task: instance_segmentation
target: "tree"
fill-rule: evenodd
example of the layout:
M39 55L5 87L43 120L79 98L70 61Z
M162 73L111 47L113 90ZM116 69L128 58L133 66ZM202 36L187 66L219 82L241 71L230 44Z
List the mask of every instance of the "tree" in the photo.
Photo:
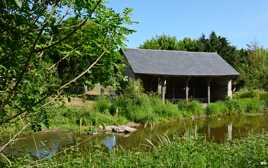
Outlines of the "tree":
M128 15L130 14L131 10L129 9L125 9L121 16L108 9L103 17L99 17L97 22L101 23L105 23L105 25L92 22L87 23L63 44L51 52L51 57L57 66L55 66L62 83L63 84L74 78L77 74L77 72L82 72L89 64L93 62L97 59L98 55L92 54L100 50L100 45L105 48L108 52L103 56L104 59L99 60L94 69L85 74L85 75L74 83L74 85L87 85L92 86L97 83L99 83L103 85L118 86L120 81L124 76L124 67L122 55L118 51L124 44L125 39L124 34L127 35L133 31L125 28L122 24L126 24L126 18L130 19ZM77 24L78 21L74 18L70 18L64 22L64 26L68 27L73 24ZM61 52L69 49L70 48L76 48L67 55Z
M218 35L214 32L212 32L209 36L209 38L206 38L205 35L202 35L199 40L200 44L199 51L210 52L216 52L221 56L229 63L234 66L235 66L238 58L239 56L236 47L232 46L225 37L217 36Z
M243 87L259 89L268 89L268 54L267 49L262 48L255 44L248 45L248 49L236 49L236 47L232 46L225 37L218 36L214 31L207 38L204 34L198 39L185 38L181 40L176 40L176 37L166 35L158 36L149 40L147 40L140 46L141 48L152 49L180 50L189 51L213 52L217 52L224 59L233 66L240 72L240 77L236 81L237 85L239 88Z
M121 13L117 13L111 9L106 7L102 0L79 1L77 0L52 1L18 0L4 0L0 2L1 9L0 22L0 97L0 125L7 123L19 117L31 122L33 128L39 130L42 123L48 126L47 114L45 108L51 96L58 96L64 89L77 82L94 82L111 83L116 77L120 77L120 72L105 80L111 73L122 69L118 52L119 48L124 46L124 41L127 35L132 32L126 26L132 22L129 16L131 9L126 9ZM57 77L57 70L61 65L62 67L61 79Z
M220 55L229 63L233 65L236 65L237 61L239 58L238 52L235 47L231 45L225 37L218 36L215 32L213 32L209 35L208 39L205 35L203 35L198 39L185 38L181 40L177 40L176 37L174 37L166 35L157 36L149 40L146 40L140 47L140 48L151 49L155 49L176 50L192 51L211 52L216 52Z
M268 50L260 47L256 46L249 45L247 50L245 52L244 49L242 54L241 52L241 61L239 64L238 69L240 73L240 79L247 88L258 89L264 89L268 90Z
M162 36L158 36L151 38L153 39L146 40L142 45L141 44L139 48L148 49L152 49L169 50L177 50L178 46L177 45L177 41L176 37L174 37L166 35L160 35Z

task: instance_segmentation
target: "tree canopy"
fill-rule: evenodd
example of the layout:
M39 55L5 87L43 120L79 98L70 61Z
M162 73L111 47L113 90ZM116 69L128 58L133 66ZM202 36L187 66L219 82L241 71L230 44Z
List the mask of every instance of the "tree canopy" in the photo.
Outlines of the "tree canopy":
M263 89L267 89L268 83L268 79L267 75L268 69L268 55L267 57L268 50L260 47L257 45L250 45L245 49L239 49L234 46L228 41L226 37L218 36L215 32L211 32L208 37L204 35L197 39L185 38L181 40L177 40L174 36L165 35L157 36L145 41L139 48L150 49L173 50L195 51L206 52L216 52L237 70L240 72L240 76L238 80L236 80L238 87L256 88Z
M40 129L42 123L48 126L47 118L45 109L50 102L52 96L56 97L62 93L62 90L76 83L88 84L101 83L115 85L118 79L122 78L121 71L123 67L120 57L118 53L119 48L124 47L124 42L127 35L134 32L126 27L132 23L130 16L131 9L126 8L122 12L118 13L111 9L106 7L104 1L100 0L91 0L87 1L73 0L55 1L43 0L39 1L31 0L4 0L0 2L0 27L0 119L0 125L15 119L19 117L30 122L34 129Z

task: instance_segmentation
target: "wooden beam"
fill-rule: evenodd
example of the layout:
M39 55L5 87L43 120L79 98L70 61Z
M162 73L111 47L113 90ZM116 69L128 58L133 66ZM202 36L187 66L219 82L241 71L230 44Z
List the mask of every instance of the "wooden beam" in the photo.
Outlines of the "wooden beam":
M87 85L84 84L83 86L84 88L84 93L87 93L88 92L88 88Z
M173 84L172 89L172 97L173 101L175 101L176 95L175 88Z
M162 93L162 82L160 78L158 78L158 86L157 91L158 95L161 95Z

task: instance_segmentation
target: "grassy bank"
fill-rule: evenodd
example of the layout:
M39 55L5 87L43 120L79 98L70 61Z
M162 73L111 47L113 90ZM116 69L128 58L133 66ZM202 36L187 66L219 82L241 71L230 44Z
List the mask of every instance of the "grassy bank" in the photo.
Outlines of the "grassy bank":
M268 106L268 96L267 92L255 91L245 91L236 93L233 99L228 99L224 101L220 101L209 104L208 107L204 107L204 105L197 101L192 101L188 102L184 101L180 101L173 103L169 102L163 103L159 96L145 94L139 91L128 91L128 93L114 98L104 97L100 97L93 101L85 101L82 105L74 101L70 104L56 107L49 107L49 112L51 120L51 127L57 127L89 130L93 127L97 127L105 125L114 125L125 124L130 121L144 124L151 123L155 123L177 118L204 115L212 116L229 115L235 115L253 113L263 113Z
M234 95L233 99L228 99L224 101L220 101L213 103L209 104L207 108L207 114L211 116L228 115L246 114L251 113L263 113L268 107L268 93L264 91L258 90L243 90L239 92L238 92Z
M94 149L88 149L89 151L80 152L74 149L62 155L52 158L51 160L35 161L26 158L13 161L13 167L31 166L42 167L121 167L194 167L210 167L214 168L219 167L232 167L236 168L243 167L264 167L268 166L268 136L251 137L243 140L222 144L207 142L203 139L193 140L195 139L164 140L160 146L154 146L151 151L143 152L139 152L125 151L121 149L116 149L110 152L108 152L102 148L98 147Z

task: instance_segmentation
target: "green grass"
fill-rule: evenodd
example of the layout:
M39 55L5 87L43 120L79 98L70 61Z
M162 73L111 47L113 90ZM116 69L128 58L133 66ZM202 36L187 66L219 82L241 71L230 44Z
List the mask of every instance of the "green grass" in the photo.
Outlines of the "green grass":
M256 95L252 93L237 93L237 95L232 99L227 100L223 101L219 101L208 105L207 110L208 115L229 115L238 114L257 113L261 113L265 112L265 108L267 108L268 106L268 99L266 99L265 94L260 95L252 98L247 97L251 95Z
M125 151L121 149L116 149L108 153L105 149L98 147L92 148L82 152L75 149L57 157L55 157L50 160L45 160L36 162L31 159L23 158L12 161L13 167L29 166L30 167L34 166L39 167L69 167L73 168L80 167L152 167L170 167L203 168L230 168L259 167L268 167L268 136L259 136L246 138L245 140L233 141L229 143L221 144L206 141L203 139L172 139L164 142L158 146L154 146L150 151Z
M96 110L100 112L105 113L109 112L112 115L116 115L124 117L131 121L142 123L151 123L171 118L178 117L204 114L205 110L201 103L194 101L189 102L179 101L176 105L168 101L167 100L164 104L158 96L151 95L151 96L144 94L140 94L133 96L120 96L110 100L104 97L97 100L96 105Z
M234 96L235 99L244 98L252 98L263 99L261 100L265 99L268 99L268 92L263 90L251 90L244 89L240 90L241 91L235 93Z
M91 110L87 108L83 107L82 108L76 107L67 107L64 106L60 107L55 107L51 108L49 112L51 120L50 125L53 129L53 127L60 128L77 129L81 129L81 127L84 129L88 129L88 127L95 126L109 125L120 124L124 124L128 122L129 121L125 118L120 116L113 116L108 113L103 113Z
M207 106L207 109L208 115L221 115L227 113L228 113L228 109L225 103L226 102L221 101L217 101L219 102L212 103Z
M217 102L209 104L207 108L203 107L203 105L197 101L192 101L188 102L184 101L179 101L176 103L167 102L163 103L159 97L145 94L141 94L133 96L126 96L124 95L111 99L107 97L101 97L97 99L94 106L90 108L86 107L74 107L70 106L52 107L49 112L51 120L52 127L75 128L94 126L117 124L116 125L127 123L129 121L146 124L147 123L154 123L165 120L184 117L189 117L195 115L207 114L211 116L230 115L236 114L259 113L264 112L264 109L268 107L267 100L266 101L259 98L240 98L236 97L233 99Z
M181 110L184 114L186 116L199 115L204 113L205 112L205 108L202 105L202 104L197 101L185 102L187 101L179 101L178 104L178 108L180 112Z
M88 105L79 107L79 102L74 101L74 105L68 106L63 106L56 108L52 107L50 110L49 108L52 127L77 128L95 126L116 124L117 125L126 123L129 121L146 124L149 123L156 123L160 121L173 119L175 118L188 117L205 114L210 116L231 115L254 113L263 113L268 106L268 93L260 90L243 90L235 94L233 99L229 99L212 103L206 108L199 102L194 100L187 102L182 100L174 103L167 101L164 104L158 95L149 95L144 93L140 85L134 82L130 84L122 95L114 98L105 97L105 96L97 98L95 102L88 103Z

